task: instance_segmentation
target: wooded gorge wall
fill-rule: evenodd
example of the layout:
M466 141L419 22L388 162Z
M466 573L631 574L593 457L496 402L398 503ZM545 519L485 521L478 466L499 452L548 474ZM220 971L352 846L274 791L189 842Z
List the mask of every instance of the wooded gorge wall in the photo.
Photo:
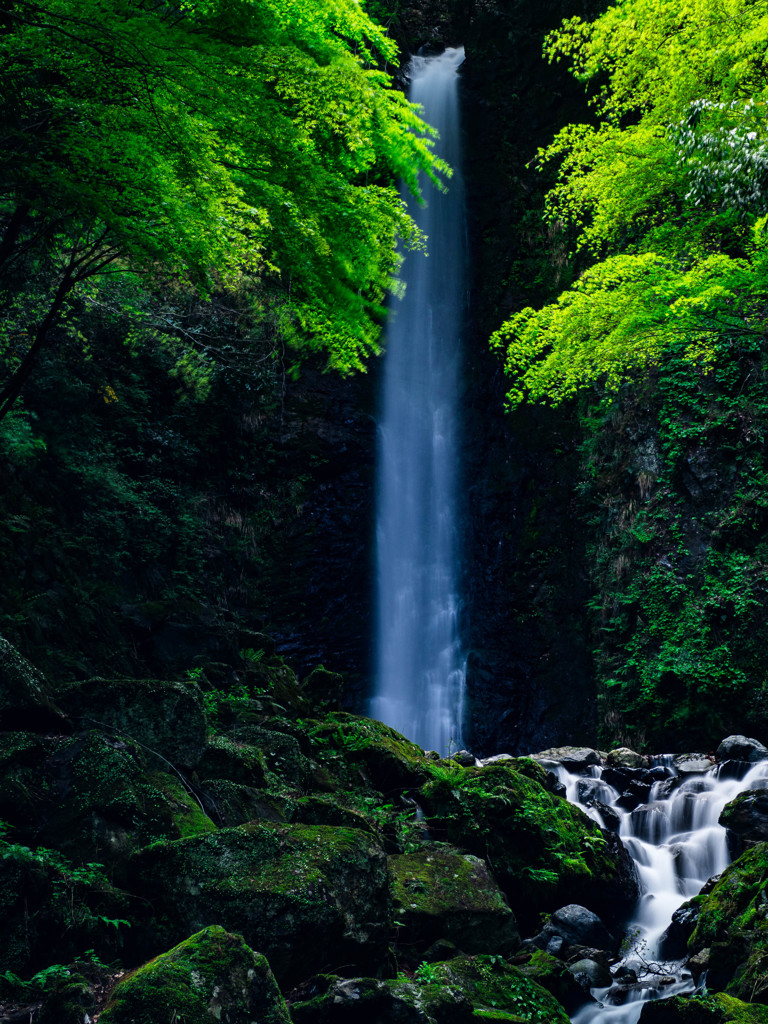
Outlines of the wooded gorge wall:
M733 730L768 738L768 702L762 685L768 596L764 544L766 498L764 360L757 341L705 376L672 353L642 387L625 389L611 408L591 397L553 410L526 405L505 416L503 368L486 341L510 311L550 301L581 269L567 254L569 240L540 217L548 180L530 162L561 125L591 117L582 85L540 55L544 34L570 14L596 15L598 4L433 1L400 5L391 28L405 50L465 42L468 58L462 71L472 279L464 384L465 619L472 712L471 745L480 753L521 752L569 741L621 742L704 746ZM0 463L0 632L60 680L103 674L182 676L203 660L228 663L243 650L258 658L267 632L302 675L319 662L347 676L346 706L362 711L370 685L375 428L380 362L373 358L366 374L342 379L309 359L297 380L290 377L275 309L268 308L251 338L251 361L223 370L205 395L178 378L171 349L140 344L132 317L83 300L60 329L24 399L29 413L5 424ZM238 311L217 295L212 314L175 295L168 308L186 323L239 347Z

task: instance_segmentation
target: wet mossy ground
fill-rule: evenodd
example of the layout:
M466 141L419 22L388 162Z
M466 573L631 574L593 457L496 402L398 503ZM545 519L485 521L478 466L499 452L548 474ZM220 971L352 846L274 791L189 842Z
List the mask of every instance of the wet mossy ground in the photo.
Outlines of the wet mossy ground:
M49 688L62 696L61 731L8 731L0 737L0 798L7 837L0 844L0 900L5 921L2 966L22 980L51 962L89 954L132 970L152 957L156 958L132 977L173 992L182 948L191 934L217 926L266 957L285 991L321 973L367 978L371 992L415 1020L445 1022L491 1013L538 1021L485 989L521 941L508 896L545 911L563 876L603 884L610 874L611 855L595 826L547 788L552 784L541 767L526 759L478 770L435 758L381 723L326 709L322 700L308 714L307 695L287 665L278 664L283 705L272 694L232 684L225 664L196 673L196 684L157 684L153 681L101 681L97 701L108 724L83 713L81 702L94 683ZM457 962L450 978L421 964L435 943L470 957L460 985ZM156 693L164 722L136 727ZM175 1005L195 1021L194 992L174 994ZM506 981L529 994L538 991L533 980L513 972ZM197 722L192 732L175 725L191 706ZM136 993L126 980L120 996L123 1016ZM105 1020L120 1020L117 997Z
M623 848L555 791L553 777L534 761L523 757L476 768L428 754L383 724L309 704L300 682L280 663L283 706L269 694L231 684L226 666L213 665L191 690L195 714L203 708L203 740L192 757L189 736L173 726L188 704L185 684L168 687L136 681L136 708L130 708L131 681L102 681L99 702L108 708L113 684L121 719L133 728L150 692L160 693L165 721L154 729L165 753L132 735L62 714L60 731L10 730L0 736L0 802L5 832L0 842L0 911L6 924L0 939L0 1000L34 973L90 956L127 974L102 1018L109 1024L150 1024L151 1005L202 1024L217 1006L212 992L238 986L232 978L213 983L195 961L200 931L206 948L254 960L257 975L267 963L290 1001L295 1024L354 1024L364 1003L380 1024L476 1024L480 1021L558 1024L579 1001L564 963L540 951L520 952L520 935L537 931L541 915L566 903L579 902L614 922L634 896ZM730 995L762 999L763 891L768 873L764 844L751 849L701 902L702 912L695 941L729 951L731 972L721 985ZM55 997L39 979L32 984L44 1012L55 1016L55 1005L100 1009L93 985ZM169 756L174 731L182 738L175 762Z
M740 999L751 1002L768 1003L768 843L760 843L746 851L726 869L709 894L696 898L699 914L695 930L689 941L689 949L694 953L708 948L710 965L708 973L713 985Z

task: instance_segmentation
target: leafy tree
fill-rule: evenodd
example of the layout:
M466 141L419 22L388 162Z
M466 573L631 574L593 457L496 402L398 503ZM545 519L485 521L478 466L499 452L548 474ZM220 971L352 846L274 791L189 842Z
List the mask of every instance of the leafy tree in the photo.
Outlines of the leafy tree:
M587 385L612 388L654 363L669 345L685 337L691 360L711 361L714 349L741 334L765 336L765 215L768 184L768 79L763 60L768 34L768 5L762 0L697 0L682 5L665 0L620 0L592 24L574 17L547 39L549 56L569 58L575 74L593 91L596 124L567 126L539 158L559 161L559 178L548 198L548 217L574 227L580 248L594 263L567 293L542 310L526 309L509 319L491 341L506 351L507 369L514 380L508 397L512 406L526 399L559 403Z
M396 272L395 236L413 239L414 230L392 180L401 176L415 191L420 170L432 175L443 168L431 152L428 129L378 65L395 59L392 43L352 0L11 0L0 17L0 68L5 86L0 97L0 290L6 313L0 353L12 373L0 395L0 419L18 396L39 350L64 312L72 291L91 277L127 270L190 283L204 293L244 281L277 281L290 298L293 343L327 351L330 365L345 371L360 367L366 354L376 350L382 299Z

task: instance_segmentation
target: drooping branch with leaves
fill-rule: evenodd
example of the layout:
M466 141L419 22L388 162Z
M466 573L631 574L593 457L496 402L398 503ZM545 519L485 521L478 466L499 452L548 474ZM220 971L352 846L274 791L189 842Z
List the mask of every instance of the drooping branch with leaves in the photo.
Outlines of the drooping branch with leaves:
M588 269L554 304L513 314L491 341L506 353L506 368L511 378L510 406L528 400L557 404L587 387L610 391L653 366L670 345L686 341L689 358L706 366L719 345L730 345L738 336L768 338L766 213L768 209L768 77L763 58L768 40L768 5L762 0L700 0L682 5L664 0L620 0L591 24L574 17L547 39L549 57L569 59L574 73L592 93L596 123L566 126L538 158L558 162L559 178L547 199L547 214L553 225L567 226Z
M248 280L274 282L289 297L288 340L298 348L325 351L330 365L344 371L362 367L366 355L376 351L383 299L397 271L396 238L414 239L414 231L394 183L399 176L415 191L420 171L433 176L442 169L431 150L429 131L381 67L396 57L392 43L354 0L192 0L176 4L137 0L13 0L0 19L0 270L0 296L6 320L1 336L0 419L19 394L70 293L89 278L115 271L176 278L204 294ZM13 319L19 296L35 282L40 315L34 324Z

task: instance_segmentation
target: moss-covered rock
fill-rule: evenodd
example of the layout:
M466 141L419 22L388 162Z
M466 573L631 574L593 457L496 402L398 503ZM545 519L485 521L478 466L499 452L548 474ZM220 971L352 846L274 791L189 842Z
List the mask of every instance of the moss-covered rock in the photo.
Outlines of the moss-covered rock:
M629 858L621 844L611 845L611 838L577 807L545 789L546 775L540 767L526 758L479 768L432 767L432 779L420 790L419 801L427 814L431 834L489 860L516 916L528 926L533 924L538 914L570 902L582 904L611 922L626 911L637 896L637 880Z
M251 787L260 788L265 787L267 780L265 758L257 747L231 738L227 736L216 735L209 739L197 766L197 775L201 780L224 779Z
M687 946L696 955L693 959L706 965L710 988L726 989L736 995L746 995L749 988L751 998L763 1002L768 994L768 972L761 969L768 941L768 903L765 892L768 875L768 844L762 843L747 851L729 866L709 892L692 900L697 912L696 926Z
M502 1021L520 1024L567 1024L568 1017L549 992L505 962L501 956L462 956L441 964L424 964L412 980L379 981L373 978L343 979L331 976L314 978L301 988L291 1006L291 1015L295 1024L344 1024L372 1019L377 1024L476 1024L480 1021Z
M640 1018L640 1024L768 1024L768 1007L752 1005L722 993L711 995L690 997L678 996L665 1000L657 1000L647 1003L643 1008Z
M278 782L289 787L302 786L306 779L310 766L302 750L298 736L278 729L252 724L234 726L231 734L233 741L249 745L259 751L265 766L276 778Z
M206 723L201 692L195 683L140 679L123 679L109 680L97 678L60 687L55 694L57 702L67 714L83 728L101 728L128 738L155 752L177 766L194 767L204 752L206 743Z
M277 655L268 655L258 660L247 660L245 676L250 687L270 698L276 706L301 714L307 714L310 710L310 706L295 672Z
M564 963L543 950L536 949L532 954L528 962L519 966L520 973L535 981L544 988L571 1014L586 1000L584 992Z
M154 845L136 856L131 870L131 886L151 901L160 920L160 930L171 941L214 922L243 935L248 943L265 953L279 981L295 982L313 973L342 965L358 972L376 972L385 956L389 921L389 899L385 854L371 836L355 829L283 824L261 821L223 830L207 836ZM158 924L152 923L146 941L152 941Z
M697 924L688 944L692 953L709 949L707 983L710 988L721 989L738 998L751 1002L768 1003L768 843L760 843L745 852L727 868L709 894L697 898L699 913Z
M472 1003L474 1016L486 1018L500 1012L505 1018L524 1021L528 1024L567 1024L568 1017L564 1009L544 987L498 956L478 956L474 957L460 957L444 963L430 966L430 979L432 983L446 985L463 993Z
M750 845L768 840L768 793L764 790L748 790L740 794L724 807L719 819L719 823L739 836L745 844Z
M344 761L350 765L360 767L371 784L384 793L421 786L426 779L423 750L391 728L377 721L343 713L333 713L313 727L311 732L314 752L320 758L335 754L343 755Z
M210 1024L213 1020L226 1024L290 1024L289 1015L266 958L249 947L241 936L228 933L222 927L214 925L204 929L138 969L117 985L100 1019L103 1024L175 1024L182 1021L186 1024Z
M298 999L290 1007L293 1024L357 1024L362 1020L374 1021L378 1024L470 1024L473 1006L462 992L445 985L414 982L386 982L371 978L344 979L333 976L320 975L301 988Z
M395 915L401 926L397 942L424 950L439 938L451 938L465 953L495 953L508 956L518 947L520 941L514 916L484 860L443 846L389 857Z
M160 769L166 766L134 744L94 730L72 736L43 738L23 733L2 735L5 756L0 757L0 816L14 826L23 841L57 848L76 860L112 863L130 855L136 848L161 839L174 839L211 831L216 827L177 775Z
M344 979L326 976L315 978L302 988L290 1008L294 1024L350 1024L369 1019L380 1024L477 1024L481 1021L502 1021L514 1024L567 1024L568 1018L563 1009L547 991L499 957L458 957L448 962L421 965L412 980L400 979L385 981L368 978Z
M308 796L297 800L295 806L295 813L294 820L301 823L316 825L328 825L359 829L378 834L378 830L372 821L359 811L346 806L339 801L322 796Z
M74 969L70 975L57 983L47 992L39 1012L35 1017L35 1024L83 1024L91 1018L97 1005L92 985Z
M328 670L320 664L302 681L302 691L313 708L325 708L338 711L343 696L344 684L343 675Z
M289 797L258 789L225 779L206 779L200 786L200 797L208 815L219 825L223 827L237 826L258 819L280 822L293 820L296 803Z
M54 701L51 689L44 677L17 649L0 635L0 729L42 730L67 728L65 716Z

